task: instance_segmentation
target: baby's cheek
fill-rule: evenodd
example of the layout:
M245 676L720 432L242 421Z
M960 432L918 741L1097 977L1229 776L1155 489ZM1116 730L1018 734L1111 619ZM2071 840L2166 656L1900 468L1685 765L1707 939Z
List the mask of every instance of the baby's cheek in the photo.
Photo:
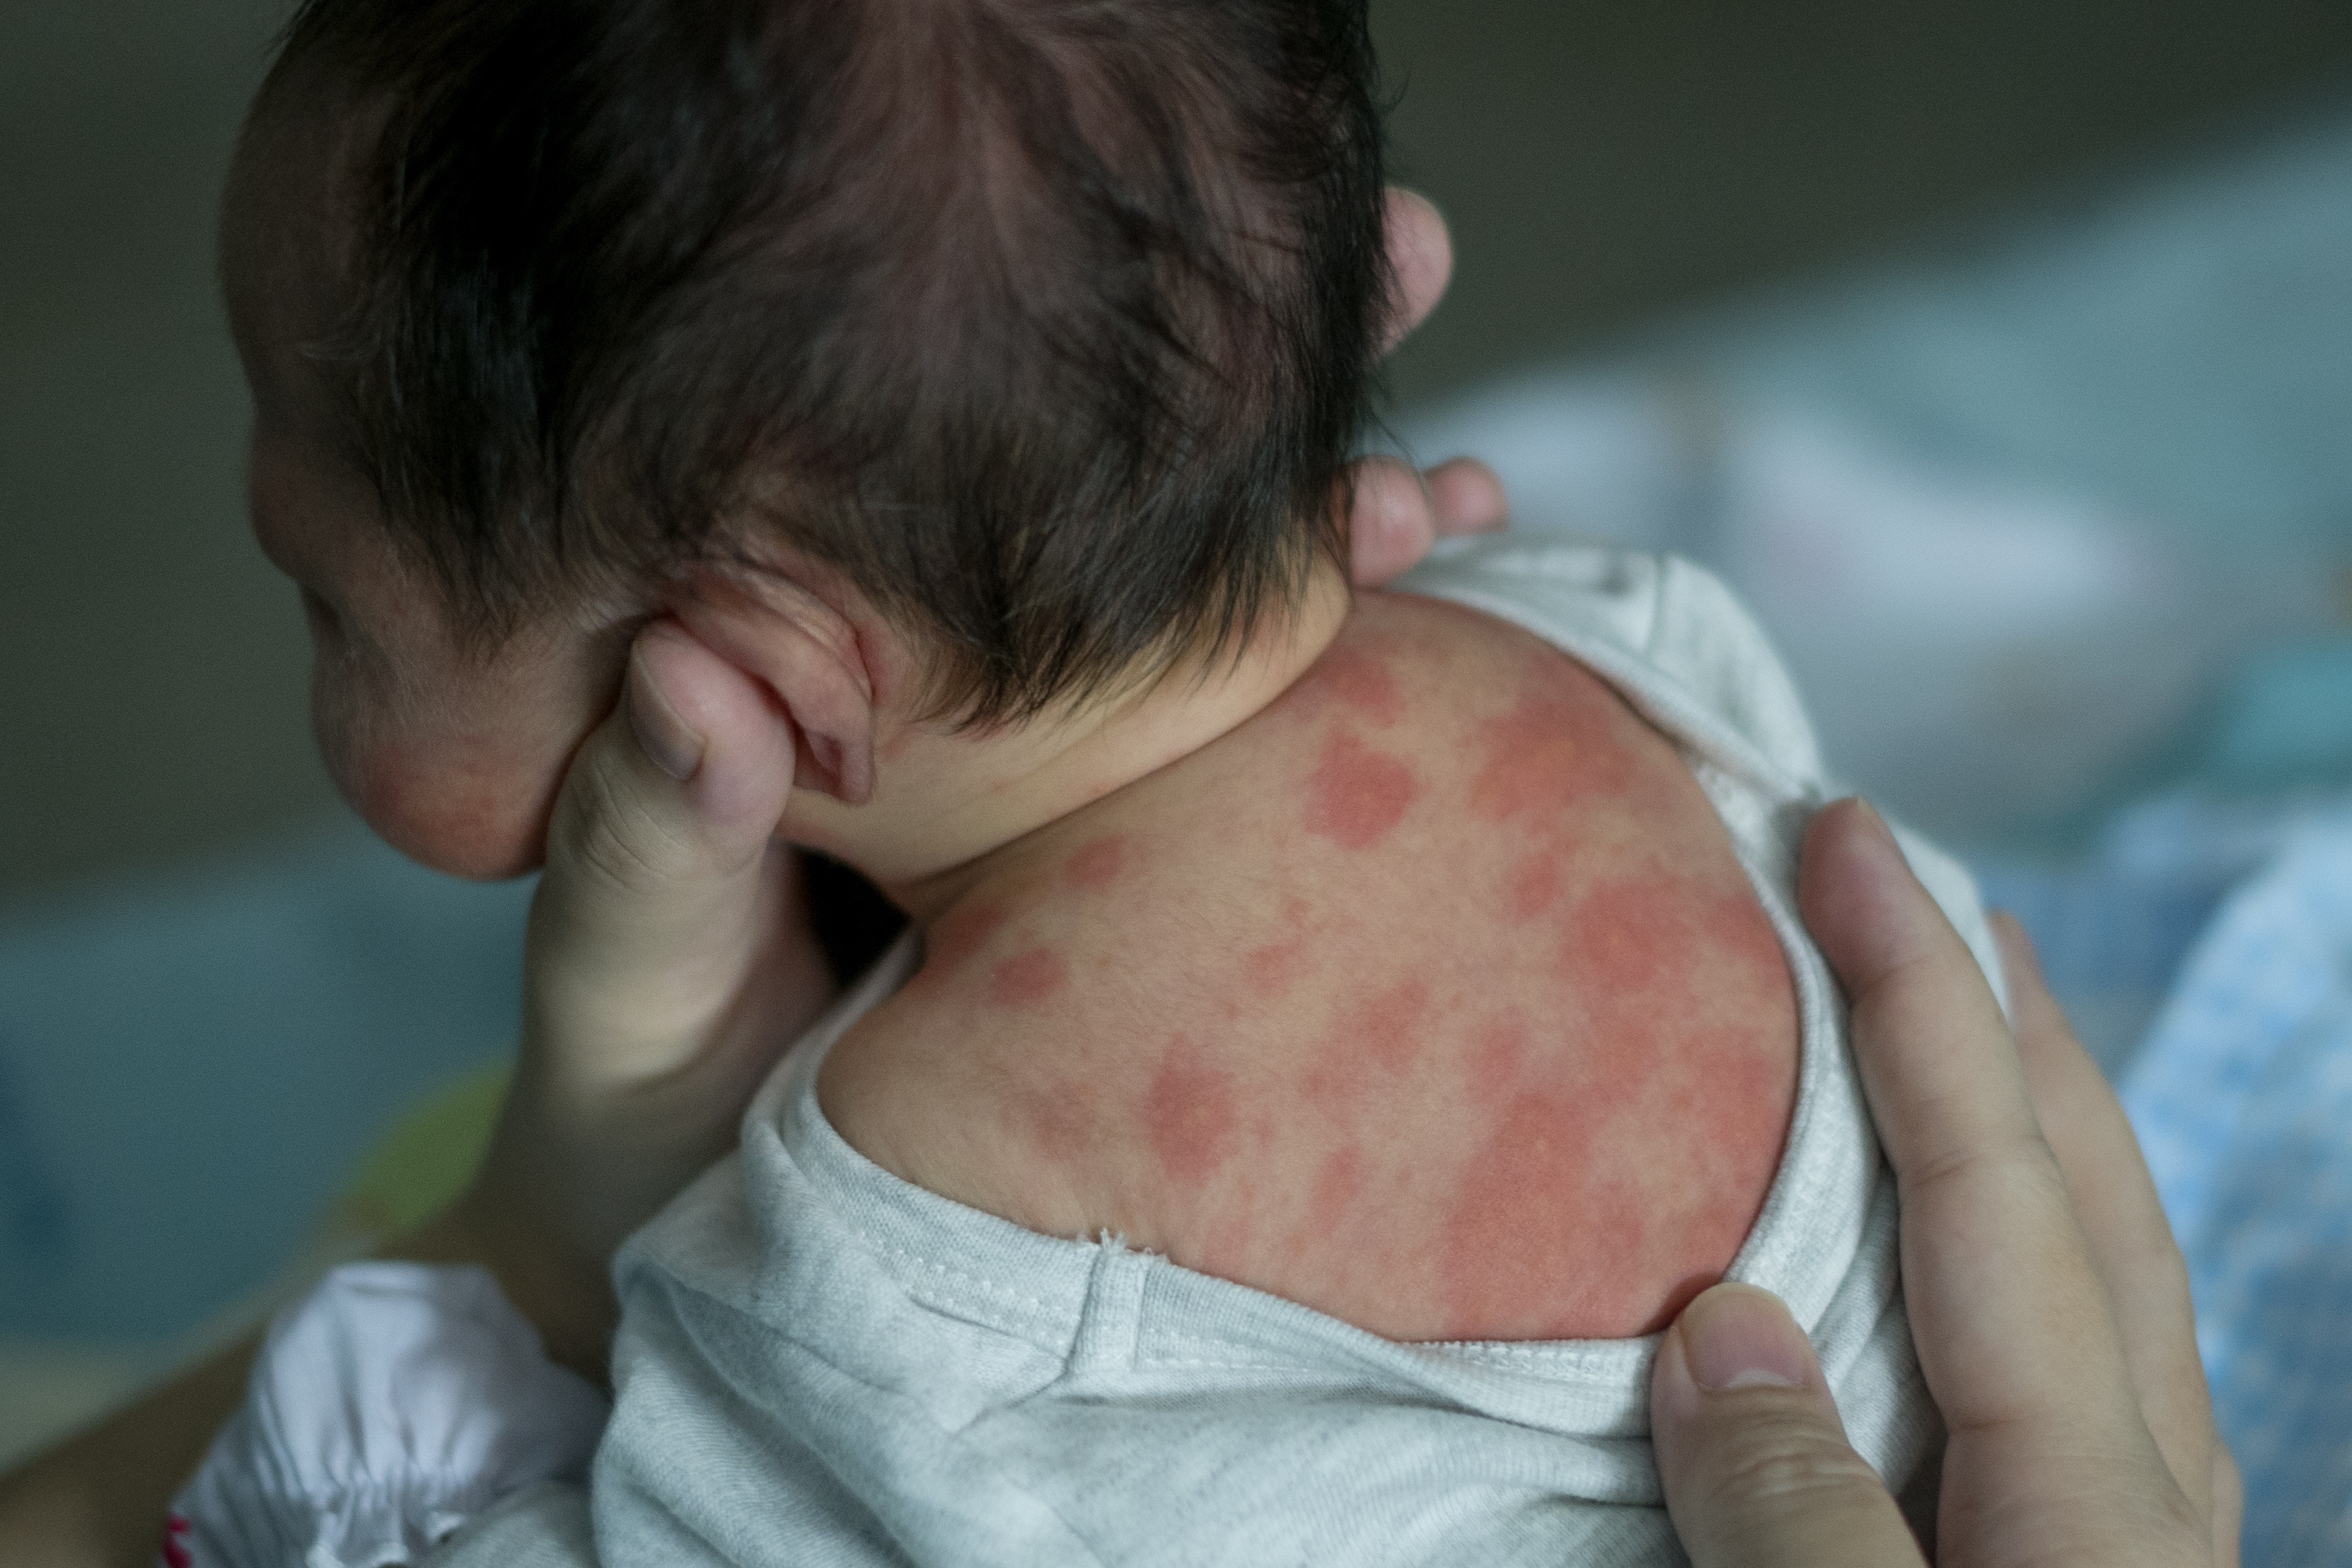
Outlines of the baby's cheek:
M407 857L438 872L478 881L515 877L537 869L543 856L546 825L562 777L562 758L545 759L499 754L484 747L404 744L395 740L356 750L344 796L380 837Z

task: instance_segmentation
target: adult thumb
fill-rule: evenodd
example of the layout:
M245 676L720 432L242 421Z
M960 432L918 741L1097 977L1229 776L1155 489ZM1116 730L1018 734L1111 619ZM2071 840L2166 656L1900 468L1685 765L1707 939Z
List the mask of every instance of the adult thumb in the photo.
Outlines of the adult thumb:
M772 852L772 837L792 786L795 746L790 720L762 688L671 622L656 622L641 633L632 652L621 703L576 753L553 810L544 874L531 914L525 1038L560 1059L546 1064L561 1076L608 1081L658 1076L707 1045L715 1017L738 997L747 969L776 936L780 877L790 873L789 858Z
M1652 1378L1652 1437L1665 1498L1676 1531L1696 1568L1883 1568L1890 1564L1924 1568L1924 1558L1887 1490L1849 1443L1808 1339L1776 1296L1750 1286L1720 1283L1695 1299L1662 1339Z

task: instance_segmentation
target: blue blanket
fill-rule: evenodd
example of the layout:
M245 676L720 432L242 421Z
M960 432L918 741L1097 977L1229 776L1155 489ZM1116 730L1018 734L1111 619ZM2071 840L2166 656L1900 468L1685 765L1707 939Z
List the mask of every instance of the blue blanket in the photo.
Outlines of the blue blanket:
M2122 1084L2124 1097L2189 1262L2218 1418L2247 1479L2247 1568L2352 1564L2352 811L2308 825L2228 900L2188 959L2170 999Z

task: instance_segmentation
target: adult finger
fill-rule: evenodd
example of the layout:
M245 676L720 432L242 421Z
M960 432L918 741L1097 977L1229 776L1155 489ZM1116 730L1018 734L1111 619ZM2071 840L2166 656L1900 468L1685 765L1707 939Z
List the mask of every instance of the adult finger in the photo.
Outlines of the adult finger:
M508 1127L491 1155L521 1163L509 1186L521 1191L548 1186L530 1171L537 1161L562 1178L564 1225L592 1249L620 1238L728 1144L741 1106L775 1054L824 1005L832 988L800 894L798 859L771 841L792 783L795 743L790 722L761 688L672 623L657 622L637 639L620 706L581 747L559 796L528 933L522 1056Z
M2207 1523L2172 1478L2141 1414L2117 1328L2054 1156L2041 1134L2011 1037L1983 977L1875 812L1853 800L1823 810L1809 830L1799 889L1806 922L1850 997L1854 1054L1902 1198L1903 1284L1922 1369L1949 1427L1938 1540L1956 1561L2145 1563L2204 1560Z
M1919 1550L1881 1479L1852 1448L1807 1338L1777 1298L1754 1287L1723 1283L1697 1296L1663 1337L1652 1376L1652 1437L1666 1502L1678 1536L1696 1568L1762 1568L1921 1564Z
M1427 318L1445 293L1453 268L1453 245L1442 214L1426 196L1392 185L1385 191L1383 217L1394 289L1380 350L1384 356Z
M777 870L769 841L791 788L794 747L789 721L751 681L671 623L658 622L641 634L632 653L622 703L574 757L551 821L547 867L531 909L528 1034L560 1039L564 1071L576 1074L655 1075L674 1064L648 1057L666 1041L682 1048L709 1027L712 1009L727 1004L753 948L768 937L762 916Z
M2215 1441L2210 1394L2197 1349L2187 1269L2133 1131L2106 1077L2081 1044L2043 980L2031 941L2014 918L1997 914L1992 921L2010 985L2017 1045L2036 1117L2055 1156L2093 1261L2105 1287L2143 1414L2176 1481L2203 1512L2212 1509Z
M1394 457L1376 456L1360 460L1351 468L1348 488L1351 578L1359 588L1379 588L1421 562L1439 537L1495 530L1504 526L1508 509L1500 483L1484 463L1458 457L1422 474Z
M2244 1498L2242 1477L2226 1445L2217 1437L2212 1448L2211 1491L2213 1499L2212 1527L2213 1558L2216 1568L2240 1568Z

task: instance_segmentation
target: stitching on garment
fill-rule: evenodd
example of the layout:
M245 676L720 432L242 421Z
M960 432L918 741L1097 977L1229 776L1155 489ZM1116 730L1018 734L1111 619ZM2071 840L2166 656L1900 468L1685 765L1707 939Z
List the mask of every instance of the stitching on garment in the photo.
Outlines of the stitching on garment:
M1213 1359L1153 1356L1138 1358L1141 1364L1155 1368L1173 1367L1248 1371L1286 1375L1301 1379L1311 1379L1318 1375L1296 1365L1216 1360Z
M860 1230L861 1237L878 1252L886 1256L925 1268L939 1275L960 1281L971 1289L1005 1302L1025 1307L1033 1316L1050 1316L1051 1310L1046 1302L1040 1299L995 1283L886 1240L869 1231Z
M1433 1352L1442 1352L1448 1358L1504 1364L1532 1364L1588 1367L1601 1358L1590 1351L1561 1345L1529 1344L1522 1345L1473 1342L1425 1342L1422 1348Z

